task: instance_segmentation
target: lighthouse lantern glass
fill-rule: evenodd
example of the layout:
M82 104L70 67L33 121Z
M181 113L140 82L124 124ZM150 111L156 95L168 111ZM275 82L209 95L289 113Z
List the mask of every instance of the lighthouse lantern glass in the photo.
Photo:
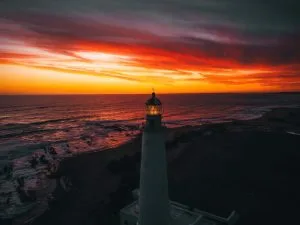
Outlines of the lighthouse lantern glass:
M146 101L146 114L150 116L162 115L163 111L162 103L161 102L156 96L154 92L152 93L152 97Z
M147 115L154 115L152 116L157 115L161 115L162 113L162 105L146 105L146 111Z

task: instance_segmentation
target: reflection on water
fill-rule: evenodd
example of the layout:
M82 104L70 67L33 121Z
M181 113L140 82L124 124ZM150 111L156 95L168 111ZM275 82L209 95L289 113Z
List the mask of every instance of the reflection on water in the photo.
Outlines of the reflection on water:
M138 127L142 123L145 112L144 102L149 98L149 95L90 95L84 96L80 96L0 96L0 151L17 151L23 148L26 152L25 146L35 144L53 143L62 142L68 142L74 151L88 151L117 146L133 137L138 131ZM216 122L237 119L247 119L259 116L271 107L295 105L299 104L298 95L272 94L245 94L241 95L231 94L196 94L192 95L159 95L164 105L164 113L163 117L164 121L169 127L185 125L198 125L202 123ZM8 144L15 141L19 142L19 147Z

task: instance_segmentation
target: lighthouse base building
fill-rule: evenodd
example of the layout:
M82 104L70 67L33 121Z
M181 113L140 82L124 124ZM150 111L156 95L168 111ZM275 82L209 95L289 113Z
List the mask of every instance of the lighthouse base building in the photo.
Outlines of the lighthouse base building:
M152 94L152 98L146 101L146 123L144 129L142 141L142 147L141 156L142 154L140 173L140 189L134 191L136 199L133 203L121 209L120 215L121 225L220 225L225 225L226 224L231 225L235 223L237 219L237 214L233 211L228 218L219 217L197 209L189 210L189 207L169 200L168 193L167 164L166 156L164 134L165 127L162 124L162 116L163 110L161 102L155 95L154 91Z
M207 212L196 209L190 210L188 206L172 201L170 201L170 221L168 225L227 225L234 225L238 218L238 214L234 211L226 218L221 217L211 214ZM137 200L124 207L120 212L120 225L137 225L139 216L139 201ZM136 193L138 190L133 191Z

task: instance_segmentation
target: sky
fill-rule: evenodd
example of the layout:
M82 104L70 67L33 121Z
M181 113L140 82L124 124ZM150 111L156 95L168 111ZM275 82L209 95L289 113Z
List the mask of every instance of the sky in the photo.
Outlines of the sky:
M153 0L149 1L133 0L62 0L58 1L48 0L0 0L0 94L103 94L110 93L150 93L153 87L159 93L253 92L300 91L300 1L224 0Z

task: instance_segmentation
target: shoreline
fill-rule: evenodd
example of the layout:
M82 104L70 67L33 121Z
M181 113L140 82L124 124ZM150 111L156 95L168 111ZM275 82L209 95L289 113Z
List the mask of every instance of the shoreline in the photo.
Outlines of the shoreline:
M132 200L131 191L138 186L141 134L139 134L130 141L115 148L110 148L100 151L84 152L62 159L60 163L60 171L62 175L68 177L72 181L73 187L69 192L63 192L59 186L53 191L59 196L59 200L51 206L49 210L35 219L32 223L37 225L58 224L69 223L74 224L85 224L92 213L93 217L91 224L117 224L118 218L117 214L120 209ZM300 133L299 123L300 113L300 108L275 108L256 119L244 120L234 120L230 122L206 124L194 126L186 126L175 128L167 128L166 139L167 155L169 171L170 194L171 200L180 200L180 201L201 209L212 209L213 212L222 213L221 210L217 210L208 203L205 206L197 205L183 196L184 191L179 190L184 182L187 175L185 171L180 171L191 149L203 145L209 148L213 144L208 140L214 138L220 140L224 136L231 137L231 133L255 133L271 133L282 134L288 132ZM290 113L295 114L296 125L291 124ZM189 176L194 177L198 177L197 173ZM178 189L171 186L181 186ZM292 134L286 134L290 136L297 136ZM212 154L206 152L207 155ZM196 155L200 153L192 153Z
M258 118L249 120L238 120L222 123L210 124L206 124L195 126L187 126L175 128L167 128L167 139L166 143L167 147L167 156L170 167L177 164L176 161L182 154L182 153L187 147L192 145L190 140L185 136L190 136L189 133L202 133L203 135L208 137L215 132L224 132L224 126L236 132L240 132L246 128L257 130L274 126L269 120L274 121L276 123L282 119L281 116L285 117L290 110L298 109L300 108L275 108ZM122 145L115 148L93 152L84 152L73 157L64 159L61 163L62 169L67 176L70 171L69 167L73 167L74 165L79 166L78 164L85 164L84 161L88 161L92 158L101 158L104 165L101 169L106 170L106 166L116 161L127 159L128 161L125 166L126 168L130 162L130 158L134 158L135 163L140 159L140 148L141 134L140 134L132 140ZM122 182L116 180L127 179L123 177L129 176L126 173L118 177L120 171L116 170L117 176L109 171L105 171L102 178L103 180L107 176L114 178L111 182L112 184L111 189L107 193L102 195L99 205L103 205L104 211L106 206L110 204L110 198L106 196L114 192L114 188L116 194L120 184L122 187ZM130 178L130 186L137 187L138 183L131 180L138 179L138 174L139 164L138 162L136 168L134 168L135 178ZM131 197L129 191L135 188L132 187L127 192L125 199L128 201ZM276 126L272 128L272 132L279 129ZM266 127L261 125L267 121ZM35 224L39 224L37 219ZM77 184L76 179L72 178ZM88 171L94 171L94 168ZM73 175L77 175L75 171ZM116 183L120 183L117 186ZM116 222L111 224L117 224Z

